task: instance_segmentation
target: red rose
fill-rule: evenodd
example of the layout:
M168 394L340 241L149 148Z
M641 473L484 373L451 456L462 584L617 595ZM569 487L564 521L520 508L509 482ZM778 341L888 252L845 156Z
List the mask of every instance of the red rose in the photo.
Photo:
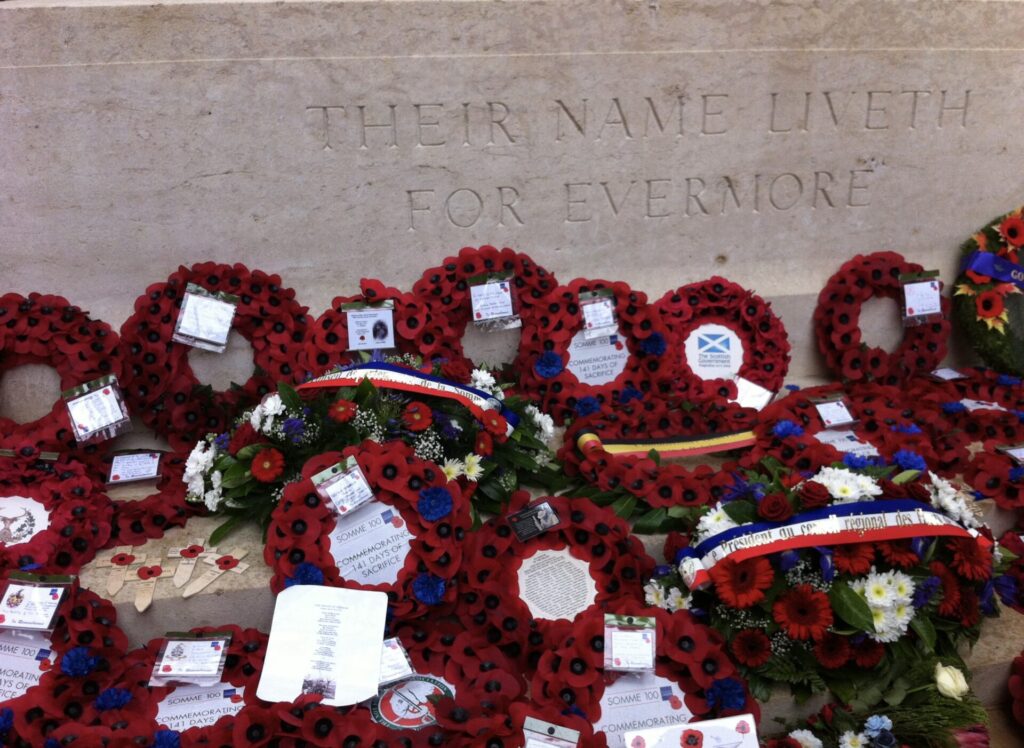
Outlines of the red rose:
M276 449L272 448L267 448L260 451L253 459L251 466L251 472L254 478L258 481L266 483L272 482L282 474L284 467L284 457L282 453Z
M782 492L776 492L767 495L758 503L758 514L763 519L774 522L780 522L790 518L793 514L793 509L787 497Z
M830 503L831 496L827 488L822 484L815 481L805 481L800 489L800 497L802 502L803 508L808 510L822 507Z
M330 419L339 423L346 423L350 421L355 417L357 410L357 405L353 402L343 398L338 398L330 407L327 414Z
M245 422L242 426L238 428L232 436L229 442L228 451L230 455L236 456L240 450L247 446L264 442L267 440L255 431L249 422Z
M415 401L407 405L402 416L403 421L409 430L415 432L425 431L432 423L432 416L430 408L421 402Z
M472 367L466 360L457 360L455 361L448 361L441 365L441 373L444 378L461 383L465 383L469 381L472 373Z

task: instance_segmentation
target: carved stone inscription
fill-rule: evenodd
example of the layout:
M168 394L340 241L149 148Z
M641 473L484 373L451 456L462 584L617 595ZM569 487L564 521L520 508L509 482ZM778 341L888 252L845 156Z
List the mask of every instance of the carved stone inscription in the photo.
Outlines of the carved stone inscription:
M527 103L498 99L478 101L345 101L313 103L305 107L310 143L329 159L394 153L429 167L447 152L464 157L469 150L484 158L536 151L587 154L589 149L621 148L623 152L658 153L658 167L639 165L634 173L602 176L599 157L593 159L589 178L551 176L544 196L535 200L512 165L504 178L488 183L453 183L441 189L434 185L412 184L393 195L393 207L405 213L407 231L498 227L515 229L553 217L567 225L601 221L633 220L655 224L748 214L812 211L855 211L871 207L877 183L884 178L884 156L847 160L829 155L829 138L858 136L890 145L919 131L932 131L932 139L969 129L979 95L967 87L935 88L890 86L860 90L767 91L762 94L713 91L664 96L559 96ZM824 158L783 168L728 168L735 144L762 137L765 151L813 146ZM696 152L720 151L717 171L688 168L686 161Z

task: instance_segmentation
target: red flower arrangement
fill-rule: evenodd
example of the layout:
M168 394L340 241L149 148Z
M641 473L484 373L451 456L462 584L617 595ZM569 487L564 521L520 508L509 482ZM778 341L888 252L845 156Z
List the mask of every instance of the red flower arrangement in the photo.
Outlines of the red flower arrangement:
M339 296L332 301L331 307L320 316L312 326L302 356L302 368L314 375L319 375L331 368L359 362L358 354L349 350L348 327L348 316L344 307L353 303L374 304L390 300L394 305L394 337L397 353L421 356L428 361L440 358L453 362L461 361L460 346L443 318L439 319L424 298L383 285L379 280L361 279L360 284L361 293L353 296Z
M498 645L532 673L542 653L564 638L585 611L602 611L621 599L639 604L643 600L642 579L653 567L653 560L647 555L638 539L631 535L629 525L610 511L582 501L561 496L543 498L560 519L559 525L525 541L517 540L507 516L493 518L471 537L466 559L472 559L463 570L456 613L471 631ZM584 602L581 597L579 610L571 619L548 613L538 604L527 602L529 592L521 587L521 581L530 573L527 568L539 563L557 566L570 575L580 575L585 566L588 579L578 579L580 589L591 589L594 596ZM527 491L517 491L510 500L509 515L521 510L532 502Z
M653 682L645 681L645 685L662 690L666 710L679 711L685 707L696 721L749 712L758 717L759 707L746 688L746 684L728 655L723 637L684 611L671 614L659 608L647 608L635 603L619 602L610 606L609 612L654 617L656 624L655 642L656 654ZM531 698L537 704L582 714L594 727L597 746L615 745L610 735L601 729L610 722L604 711L610 709L605 697L613 695L618 674L604 671L604 611L591 611L579 617L571 630L566 632L562 640L542 655L531 683Z
M567 428L558 457L568 475L579 476L590 485L577 493L601 504L613 504L618 512L635 517L634 532L658 532L682 528L680 509L714 503L732 482L727 465L719 470L704 465L691 469L679 463L656 462L647 454L616 454L605 448L604 443L619 440L655 445L660 442L678 441L685 445L688 440L701 441L748 431L755 421L755 410L723 402L694 405L646 396L617 406L605 406L592 415L576 420Z
M557 288L544 298L525 322L518 355L514 367L519 373L519 387L558 423L587 414L597 407L618 401L632 393L666 393L672 389L675 361L678 357L668 329L642 292L633 291L626 283L577 279L566 286ZM623 352L622 370L601 383L583 382L573 370L572 346L587 342L584 338L584 318L580 298L589 292L611 292L614 303L618 334L608 338L607 346Z
M318 569L327 585L386 591L392 595L391 614L397 621L449 608L456 596L456 579L464 561L463 543L471 524L468 499L457 482L448 482L437 465L415 457L411 448L400 442L377 443L365 440L361 445L315 457L304 465L301 480L285 485L283 497L272 515L263 557L274 572L270 588L277 594L291 581ZM333 505L323 500L315 489L310 477L344 460L353 455L381 507L382 515L396 527L405 527L412 537L394 583L362 584L354 572L344 576L331 549L336 520Z
M945 357L950 329L949 315L950 303L945 297L942 302L942 319L907 328L899 345L891 352L864 344L859 324L860 309L864 302L873 297L897 299L902 298L901 275L922 272L922 266L905 261L901 255L893 252L878 252L868 255L859 255L845 263L829 280L820 293L814 315L815 333L818 347L829 369L846 381L875 380L888 384L898 384L914 373L933 370Z
M1022 654L1014 659L1011 668L1011 674L1008 683L1008 689L1010 693L1012 701L1012 714L1017 723L1024 726L1024 651Z
M456 256L447 257L441 266L428 269L414 285L413 294L419 300L428 304L435 323L433 335L445 344L443 354L451 358L451 364L457 368L472 367L464 353L461 339L472 317L471 296L469 280L482 274L512 272L511 291L520 315L525 321L544 296L558 285L556 278L525 254L506 248L500 249L485 244L479 248L463 247ZM446 377L462 380L455 372L445 372Z
M676 392L691 399L734 399L737 395L737 384L730 378L703 378L696 374L687 358L687 340L705 325L716 325L735 334L742 346L742 356L737 375L773 393L781 390L790 360L790 345L782 321L771 309L770 304L754 293L717 275L703 282L686 285L665 294L655 305L676 341L679 358L677 362L679 379Z
M125 358L125 397L133 411L138 414L146 425L169 440L176 449L189 449L208 432L223 432L241 409L259 402L264 395L275 390L277 381L296 383L304 378L300 358L308 327L307 308L298 304L293 290L281 287L281 277L250 270L240 263L233 266L208 262L180 268L164 282L153 284L135 301L135 312L121 328ZM171 340L188 283L196 284L211 292L226 292L240 297L231 326L252 344L256 369L253 375L238 387L217 393L200 384L189 363L190 346Z
M122 347L117 333L105 322L92 319L87 313L60 296L31 293L26 297L13 293L0 296L0 374L23 364L42 364L53 367L58 373L62 390L86 383L106 375L116 376L124 384L122 372ZM76 443L64 400L59 398L48 414L31 422L21 424L0 416L0 433L37 448L74 452L78 459L94 463L102 452L96 443L80 445Z

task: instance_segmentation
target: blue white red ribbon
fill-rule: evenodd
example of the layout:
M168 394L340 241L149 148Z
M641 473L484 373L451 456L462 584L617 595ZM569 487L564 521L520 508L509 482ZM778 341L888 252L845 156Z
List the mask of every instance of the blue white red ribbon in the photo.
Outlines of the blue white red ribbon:
M1012 283L1024 291L1024 267L991 253L976 251L964 258L961 267L961 272L969 270L982 275L988 276L998 281Z

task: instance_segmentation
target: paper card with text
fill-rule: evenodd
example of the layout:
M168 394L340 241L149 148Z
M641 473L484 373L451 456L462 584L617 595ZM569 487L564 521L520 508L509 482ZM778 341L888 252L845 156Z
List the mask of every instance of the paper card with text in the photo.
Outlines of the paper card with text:
M680 746L694 746L698 748L759 748L756 723L752 715L744 714L735 716L665 727L657 727L626 732L623 737L623 745L632 748L680 748Z
M70 582L68 577L34 577L28 574L12 573L9 577L0 599L0 628L6 628L48 632L53 630L58 610L65 597Z
M316 474L311 479L318 494L332 503L339 514L346 514L374 498L373 491L354 457L350 457L343 463L339 463Z
M513 291L513 276L509 273L493 273L473 277L469 279L472 319L478 326L488 330L502 330L521 326L521 320L516 309L516 303Z
M559 525L562 521L549 502L545 501L540 501L530 505L524 509L509 516L508 522L517 538L520 542L524 542L545 532Z
M828 428L832 428L856 423L857 419L851 414L845 401L840 397L826 398L812 401L824 425Z
M939 381L952 381L966 378L967 375L954 368L944 367L933 370L930 374L931 377Z
M198 285L190 283L187 286L172 337L173 341L221 354L225 350L235 314L239 298L231 294L210 292Z
M654 670L656 651L656 619L651 617L605 614L604 635L604 667L606 671L642 672Z
M178 683L202 686L212 686L219 682L223 673L228 648L232 637L229 632L217 632L209 635L195 635L187 633L173 633L168 635L156 659L150 680L150 685L157 686Z
M741 376L737 375L734 379L737 389L737 396L731 401L743 407L747 407L760 410L767 406L774 398L776 393L757 384Z
M331 554L337 565L341 577L366 585L394 584L403 566L413 538L404 519L394 507L375 499L367 502L343 515L337 515L335 527L329 536Z
M43 674L52 667L55 657L49 635L43 632L6 630L0 630L0 702L5 702L22 695L30 688L38 684Z
M625 339L618 335L613 335L586 340L584 332L580 331L573 336L568 349L569 359L566 368L581 382L588 385L599 386L614 381L626 368L630 355Z
M618 322L615 310L615 300L613 292L609 289L600 289L595 291L583 292L579 293L579 303L583 318L583 328L584 338L588 340L618 334Z
M353 304L344 305L343 310L347 316L348 350L353 351L390 349L395 347L394 330L394 302L389 300L379 305Z
M624 673L606 673L606 685L600 700L600 716L594 723L594 730L604 732L609 748L628 748L629 744L622 739L625 733L643 728L666 727L686 723L693 715L687 704L687 695L675 681L651 671Z
M383 686L411 676L415 673L408 655L400 640L397 637L383 640L382 648L379 684Z
M1019 465L1024 465L1024 443L1019 444L1007 445L1000 445L996 447L997 451L1010 457Z
M530 716L525 718L523 726L523 734L525 739L524 748L573 748L578 745L580 736L579 731L545 721L535 717Z
M107 485L116 485L156 479L160 477L160 464L163 453L149 451L145 452L122 452L113 454L107 480Z
M76 442L83 443L108 439L131 430L131 423L127 408L116 377L111 374L66 390L61 394L66 406Z
M872 444L863 441L852 431L848 429L825 429L814 434L814 438L821 443L834 447L839 451L861 457L877 457L880 453Z
M210 686L178 686L158 703L157 724L164 729L182 732L193 727L198 728L207 727L217 722L221 717L237 715L244 706L244 686L237 687L225 682L221 682Z
M942 316L942 310L941 287L938 279L939 271L935 270L920 273L904 274L900 276L903 293L902 315L905 326L914 326L926 323Z
M963 398L960 402L970 413L979 410L991 410L1005 412L1008 410L1001 405L993 402L977 400L972 398Z

